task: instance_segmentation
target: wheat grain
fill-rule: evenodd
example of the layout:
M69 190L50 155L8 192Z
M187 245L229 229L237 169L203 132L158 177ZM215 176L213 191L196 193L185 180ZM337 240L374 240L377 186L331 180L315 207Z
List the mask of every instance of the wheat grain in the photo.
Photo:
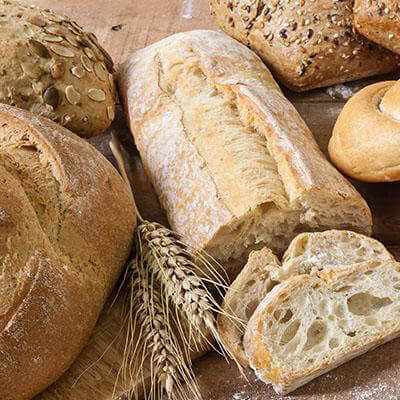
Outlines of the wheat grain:
M176 318L181 339L187 346L186 352L190 352L193 348L197 349L203 342L210 344L209 335L213 338L222 350L223 354L227 353L217 330L214 313L225 313L220 307L207 287L207 282L212 282L214 286L227 287L222 277L216 273L215 269L211 268L206 255L185 245L175 233L156 223L151 223L144 221L137 229L139 240L143 243L142 250L147 262L161 284L166 297L174 304L177 314ZM188 327L188 330L178 322L183 319ZM195 271L200 271L199 275ZM200 336L203 340L199 341Z

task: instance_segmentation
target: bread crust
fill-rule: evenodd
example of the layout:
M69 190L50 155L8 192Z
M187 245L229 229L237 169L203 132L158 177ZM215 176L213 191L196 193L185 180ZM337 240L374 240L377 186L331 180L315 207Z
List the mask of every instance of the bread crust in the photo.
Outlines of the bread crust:
M354 19L356 28L359 32L370 40L400 55L400 8L397 0L374 1L366 0L355 0L354 9Z
M340 204L348 204L362 216L354 229L369 233L371 222L370 212L365 202L355 190L324 158L308 128L295 109L283 95L270 73L257 56L244 46L220 32L202 30L176 34L133 54L120 70L119 79L120 94L128 122L141 156L145 170L154 186L172 227L195 245L207 250L221 262L231 265L228 255L235 254L231 259L240 260L238 268L230 268L231 276L235 276L244 263L253 243L246 243L239 232L256 219L283 218L304 219L301 223L313 225L312 230L326 229L323 223L305 221L312 212L299 216L309 208L318 207L316 198L324 198L327 208L334 209ZM246 178L249 156L243 157L243 151L234 154L230 149L230 136L219 133L224 116L237 118L233 111L207 118L216 124L207 134L207 140L191 137L193 127L184 122L189 113L195 125L203 118L202 105L188 100L182 105L174 98L185 90L193 94L192 98L198 94L188 79L178 87L174 86L183 73L191 74L191 79L201 76L201 81L213 88L222 99L229 96L235 100L224 101L233 110L238 109L252 126L249 136L261 141L263 148L257 155L260 162L251 171L257 172L266 160L272 159L276 186L266 183L252 188L252 178ZM281 253L294 235L288 235L281 243L263 243ZM179 72L167 81L165 76L175 69ZM224 254L220 254L230 242L232 246ZM338 223L336 219L325 224Z
M75 359L88 339L103 305L129 254L136 220L131 199L125 184L111 164L89 144L55 123L25 111L0 104L0 180L0 257L2 268L7 268L0 285L0 398L6 400L26 400L33 397L60 376ZM123 209L124 220L118 219Z
M286 86L296 91L302 91L358 79L395 70L400 63L396 55L374 44L355 32L353 25L352 0L339 1L329 0L305 1L300 4L289 0L282 0L272 3L261 0L254 1L242 0L211 0L211 9L220 28L242 43L252 48L264 61L278 79Z
M59 15L50 10L44 10L34 6L27 6L10 0L0 0L1 27L0 34L0 57L2 61L0 71L0 102L11 105L37 113L55 121L82 136L87 137L102 133L110 126L115 114L115 86L112 73L112 61L109 55L99 44L95 35L84 31L78 24L67 17Z
M398 96L400 92L400 86L394 81L386 81L377 83L366 87L353 96L345 105L336 122L328 147L329 154L333 163L348 176L367 182L383 182L396 181L400 179L400 124L398 120Z

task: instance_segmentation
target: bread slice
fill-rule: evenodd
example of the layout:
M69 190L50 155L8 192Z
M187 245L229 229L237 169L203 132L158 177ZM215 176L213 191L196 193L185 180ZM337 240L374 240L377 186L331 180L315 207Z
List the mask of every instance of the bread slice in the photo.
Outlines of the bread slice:
M343 268L323 271L311 276L305 274L293 277L276 287L266 296L249 321L244 338L244 346L251 366L261 380L272 383L275 390L281 394L286 394L303 385L318 376L365 352L370 350L400 335L400 264L393 261L380 261L373 260Z
M373 259L382 260L394 260L393 257L381 243L363 235L348 231L330 230L325 232L309 233L304 233L297 236L291 243L284 255L282 266L272 251L266 248L251 253L247 263L227 292L222 307L226 312L239 318L244 322L242 326L221 314L218 319L218 329L225 344L235 356L243 367L247 367L248 363L244 350L242 342L245 326L258 305L271 290L276 285L292 276L303 274L313 274L321 270L328 270L334 268L342 268L352 264Z
M290 276L301 274L313 274L322 270L336 269L353 264L375 259L380 260L394 260L393 255L387 250L383 244L376 240L366 236L351 231L329 230L328 231L313 233L304 233L297 236L291 243L285 253L282 260L283 266L280 272L279 280L282 281Z
M280 267L280 262L270 249L264 248L260 250L251 252L248 261L246 265L230 287L224 299L222 307L224 311L239 318L244 324L235 321L221 313L218 318L218 330L225 344L232 354L234 354L239 363L244 367L248 367L247 359L245 355L242 341L245 329L245 325L259 304L270 290L279 282L272 279L272 275L276 275L277 271Z

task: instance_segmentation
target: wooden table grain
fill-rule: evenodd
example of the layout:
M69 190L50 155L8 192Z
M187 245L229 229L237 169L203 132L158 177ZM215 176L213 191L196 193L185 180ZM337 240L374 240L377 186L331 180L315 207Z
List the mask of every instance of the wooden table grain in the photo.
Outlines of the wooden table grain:
M194 29L217 29L210 15L207 0L29 0L24 2L54 9L75 19L86 29L95 33L100 41L109 52L117 65L124 61L132 52L176 32ZM88 345L71 369L45 392L38 396L35 400L110 400L124 391L123 387L114 385L123 352L123 333L120 329L123 301L120 297L113 306L106 307ZM348 363L300 388L285 399L362 400L400 400L400 340L396 340ZM279 398L270 387L256 380L251 370L246 372L247 379L240 375L233 363L229 363L212 351L196 363L195 367L204 400L263 400ZM325 153L333 125L344 103L343 95L350 91L354 92L369 83L394 76L359 81L328 91L324 89L297 95L285 89L286 94L310 127L318 143ZM396 256L400 257L400 183L380 184L353 183L370 205L374 219L374 236L385 242ZM111 128L117 132L130 156L129 170L139 207L146 218L165 222L165 217L159 207L157 199L142 170L140 160L121 115ZM112 161L112 157L107 146L109 134L92 139L91 143Z

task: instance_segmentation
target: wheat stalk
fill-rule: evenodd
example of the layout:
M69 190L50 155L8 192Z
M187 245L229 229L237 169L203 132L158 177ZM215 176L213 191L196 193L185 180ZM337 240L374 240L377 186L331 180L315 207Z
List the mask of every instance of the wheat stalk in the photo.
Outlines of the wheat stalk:
M170 400L181 400L185 399L200 400L201 396L192 370L191 353L215 341L225 357L230 356L239 365L235 358L225 347L216 327L214 313L221 313L232 319L236 323L241 323L236 318L227 314L220 307L207 287L212 286L221 294L227 287L225 280L218 271L223 271L222 267L206 253L186 244L178 234L157 223L144 220L137 209L132 191L131 193L140 224L136 230L136 257L128 269L130 290L128 313L126 320L127 330L123 361L118 378L131 388L127 393L127 398L138 397L138 382L142 383L145 399L160 400L165 391ZM119 165L122 176L130 187L123 160L121 147L113 134L110 146ZM150 390L146 392L144 365L150 365ZM186 383L185 389L182 383Z

